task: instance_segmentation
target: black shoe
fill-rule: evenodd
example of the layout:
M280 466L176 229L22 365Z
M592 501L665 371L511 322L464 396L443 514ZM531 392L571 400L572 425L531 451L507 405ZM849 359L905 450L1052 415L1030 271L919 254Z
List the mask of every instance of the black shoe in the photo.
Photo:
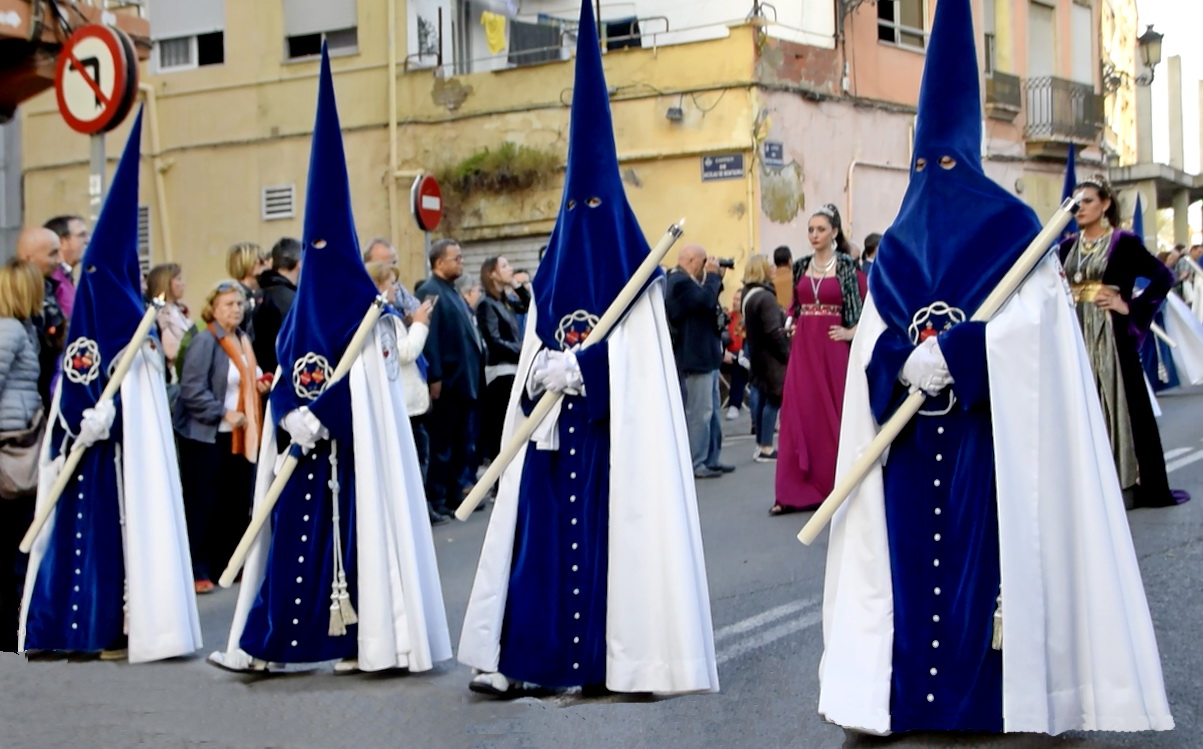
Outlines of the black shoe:
M694 470L694 475L695 479L717 478L723 475L721 471L706 467Z
M710 466L706 466L709 470L716 471L722 474L730 473L735 471L735 467L730 465L722 464L721 463Z
M435 511L430 511L429 516L431 525L434 526L443 525L449 523L451 519L451 516L442 514Z

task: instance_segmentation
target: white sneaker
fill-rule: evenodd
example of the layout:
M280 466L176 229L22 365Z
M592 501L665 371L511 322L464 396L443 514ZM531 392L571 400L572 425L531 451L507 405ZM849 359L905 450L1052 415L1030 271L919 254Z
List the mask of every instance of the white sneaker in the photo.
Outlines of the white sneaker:
M217 667L228 671L244 673L259 673L269 671L269 663L252 657L240 649L235 651L214 651L207 657L207 662Z
M357 658L345 658L335 663L333 667L333 672L338 675L345 675L359 672L360 668Z
M511 689L511 683L509 679L499 672L488 672L479 674L473 677L469 685L471 691L492 696L503 696Z
M727 409L726 415L726 420L734 420L738 418L740 411L737 407L732 406Z

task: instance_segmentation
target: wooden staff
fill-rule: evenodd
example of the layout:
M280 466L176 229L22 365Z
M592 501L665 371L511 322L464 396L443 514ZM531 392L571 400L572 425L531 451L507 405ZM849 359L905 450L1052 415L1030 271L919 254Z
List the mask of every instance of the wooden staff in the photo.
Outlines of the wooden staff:
M281 494L295 470L303 453L299 445L293 444L286 459L275 476L262 501L256 509L248 527L230 559L228 565L219 580L219 585L224 589L232 585L243 565L252 545L264 526ZM373 328L385 309L386 299L382 296L378 296L365 314L326 386L330 387L346 376L357 358Z
M455 516L462 521L466 521L523 446L530 440L535 430L549 414L562 397L563 393L547 391L542 396L530 414L516 429L487 470L455 512ZM595 326L580 348L584 349L602 341L644 289L645 285L675 242L682 236L685 219L670 225L662 238L636 270Z
M164 305L164 295L160 295L152 300L139 324L133 334L107 384L97 402L97 406L106 401L112 401L118 393L121 385L143 343L149 335L159 311ZM41 530L53 512L62 493L71 479L87 448L78 438L73 444L57 477L48 494L48 499L35 516L19 547L21 552L28 553Z
M904 427L919 411L928 397L922 390L915 390L880 429L877 435L835 487L797 536L804 545L811 544L850 494L856 489ZM1067 198L1050 221L1036 237L970 319L974 321L989 321L1019 288L1031 272L1047 254L1078 209L1077 197Z

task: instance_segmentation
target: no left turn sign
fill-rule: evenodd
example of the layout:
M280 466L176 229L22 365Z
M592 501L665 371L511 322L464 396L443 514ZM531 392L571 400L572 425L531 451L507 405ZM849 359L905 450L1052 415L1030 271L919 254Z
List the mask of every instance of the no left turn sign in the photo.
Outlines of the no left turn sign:
M59 53L56 70L56 94L60 112L69 126L78 132L91 135L106 132L118 126L129 112L137 95L137 78L136 55L132 42L123 31L105 26L94 24L80 27L68 39Z

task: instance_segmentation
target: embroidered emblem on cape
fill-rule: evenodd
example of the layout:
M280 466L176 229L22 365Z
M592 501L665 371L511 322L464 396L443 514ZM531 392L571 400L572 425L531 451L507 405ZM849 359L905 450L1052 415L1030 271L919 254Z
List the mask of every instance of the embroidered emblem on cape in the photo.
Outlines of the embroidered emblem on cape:
M100 374L101 357L97 343L91 339L80 337L67 346L64 353L63 366L63 373L70 382L86 386L95 380Z
M400 361L395 327L387 324L380 329L380 342L387 376L390 381L396 381L400 374Z
M917 345L923 341L944 331L950 329L955 325L965 321L967 317L963 310L953 307L942 301L937 301L917 311L914 315L908 331L909 339L913 345Z
M957 324L965 321L967 317L964 311L941 301L937 301L915 312L908 330L908 335L912 344L917 346L921 342L950 329ZM941 416L951 412L957 401L954 390L949 388L939 395L930 397L928 401L947 398L947 406L928 410L919 410L921 416Z
M292 377L295 392L297 396L309 400L314 400L323 392L333 374L333 370L324 356L310 352L297 360L293 366Z
M583 310L578 310L570 314L566 315L560 320L556 334L556 339L562 349L566 350L584 342L591 333L599 321L599 317Z

